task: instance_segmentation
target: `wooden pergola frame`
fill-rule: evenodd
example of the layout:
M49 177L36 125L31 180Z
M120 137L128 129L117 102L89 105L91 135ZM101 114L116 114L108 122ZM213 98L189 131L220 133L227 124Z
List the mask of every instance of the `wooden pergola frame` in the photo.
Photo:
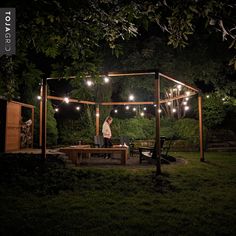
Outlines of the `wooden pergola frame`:
M158 112L160 108L160 104L179 99L191 96L198 94L199 128L200 152L200 160L204 161L203 136L202 106L202 97L199 89L195 88L192 86L177 80L171 77L161 73L157 70L135 70L137 71L115 72L110 72L106 73L107 76L112 77L137 76L150 75L154 75L155 79L155 97L154 101L142 102L102 102L98 103L90 101L86 101L75 99L69 99L69 102L73 102L77 103L95 105L96 107L96 135L99 135L99 106L122 105L137 105L152 104L156 104L155 114L156 116L156 132L157 162L156 169L157 167L157 173L161 173L161 165L160 158L161 154L160 133L160 113ZM42 98L40 104L40 143L42 151L42 158L46 159L46 131L47 103L47 99L50 99L63 101L64 98L53 96L47 96L47 80L56 79L62 79L60 78L44 78L41 87L41 96ZM161 77L190 89L191 93L188 95L182 95L172 98L160 100L160 81ZM69 78L75 78L74 76Z

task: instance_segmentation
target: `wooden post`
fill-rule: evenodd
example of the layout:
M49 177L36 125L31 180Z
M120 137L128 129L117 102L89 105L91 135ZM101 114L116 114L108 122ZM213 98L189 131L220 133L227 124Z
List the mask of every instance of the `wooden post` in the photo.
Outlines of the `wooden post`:
M159 111L160 107L160 78L159 73L157 70L155 73L155 95L156 113L155 111L156 117L156 156L157 160L156 167L156 175L160 175L161 173L161 151L160 134L160 115Z
M99 121L100 115L99 106L97 103L96 110L96 136L100 135L99 134Z
M42 159L46 160L46 135L47 119L47 79L45 78L43 79L42 92Z
M43 86L41 82L40 93L40 97L41 97L40 101L39 116L39 146L41 149L42 145L42 102L43 90Z
M198 95L198 101L199 117L199 132L200 148L200 161L204 161L204 150L203 146L204 148L203 139L203 128L202 113L202 96L200 95Z
M31 110L32 114L31 112L32 121L32 125L31 129L33 130L31 130L32 136L32 144L31 148L33 148L34 140L34 106Z

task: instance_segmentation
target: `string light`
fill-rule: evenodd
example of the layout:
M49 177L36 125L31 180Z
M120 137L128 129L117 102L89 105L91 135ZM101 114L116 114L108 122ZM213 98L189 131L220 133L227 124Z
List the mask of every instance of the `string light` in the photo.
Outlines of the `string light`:
M59 108L55 108L55 112L59 112Z
M116 109L113 111L116 113L118 113L118 110Z
M141 112L140 115L143 116L145 115L144 112Z
M186 91L186 95L189 96L190 95L190 91Z
M155 107L158 105L154 104L154 108Z
M185 106L184 109L186 111L190 109L189 106Z
M184 99L187 101L190 99L187 97Z
M104 79L103 77L104 83L109 83L110 80L109 77L105 76Z
M96 117L99 117L99 113L96 113Z
M66 97L64 98L64 102L68 104L69 103L69 99L70 98Z
M37 98L39 100L43 99L42 98L42 97L38 95Z
M142 109L145 111L148 109L145 107Z
M187 106L185 105L187 105L187 101L183 101L183 105Z
M133 111L136 111L136 108L134 106Z
M173 107L172 112L175 113L176 111L175 107L174 109Z
M167 106L168 104L170 107L171 103L172 102L167 102Z
M160 109L157 111L160 113L163 111Z
M129 95L129 100L132 101L134 100L134 95L130 94L132 95Z
M182 86L181 85L177 85L178 90L181 90L182 88Z
M209 98L210 96L211 95L206 95L206 98Z
M91 80L87 80L86 82L89 87L93 85L93 82Z
M79 112L80 108L79 105L78 107L77 105L76 110L78 110Z
M126 106L125 109L128 110L131 108L128 106Z

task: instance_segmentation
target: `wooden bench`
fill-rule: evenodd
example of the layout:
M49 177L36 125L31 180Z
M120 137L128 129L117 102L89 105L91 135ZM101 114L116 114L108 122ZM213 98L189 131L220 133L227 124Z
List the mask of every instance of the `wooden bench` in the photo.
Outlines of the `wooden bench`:
M81 161L82 154L108 154L117 153L121 154L121 165L126 165L126 163L128 156L128 149L124 147L118 147L104 148L100 148L82 147L68 147L66 148L62 148L58 151L60 151L67 154L69 158L74 164L79 165Z

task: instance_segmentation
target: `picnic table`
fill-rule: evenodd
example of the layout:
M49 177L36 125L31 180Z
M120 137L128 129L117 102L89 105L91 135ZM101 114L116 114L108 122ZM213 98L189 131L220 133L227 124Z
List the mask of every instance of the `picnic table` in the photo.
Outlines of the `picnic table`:
M82 158L82 154L89 155L90 157L90 154L110 154L117 153L121 154L121 165L126 165L126 163L128 156L128 148L126 147L121 147L119 146L107 148L100 148L90 147L90 145L79 145L75 146L67 147L59 149L60 152L66 153L70 160L76 165L80 165Z

